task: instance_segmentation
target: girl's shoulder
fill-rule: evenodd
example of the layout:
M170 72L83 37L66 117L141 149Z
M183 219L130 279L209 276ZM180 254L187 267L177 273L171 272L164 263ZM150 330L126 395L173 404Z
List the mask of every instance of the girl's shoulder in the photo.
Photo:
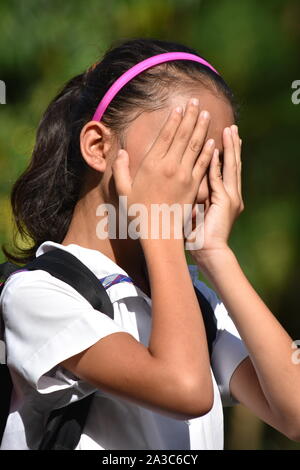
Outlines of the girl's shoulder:
M12 297L16 296L20 297L21 291L25 299L31 294L31 290L35 290L39 287L41 288L45 288L49 287L54 284L57 284L59 281L46 271L40 269L32 270L20 269L9 276L6 280L3 286L0 299L1 303L7 299L7 296Z
M44 321L49 317L49 319L59 312L53 312L58 309L71 311L77 307L85 308L90 305L78 292L69 285L43 270L38 269L30 271L22 270L10 275L4 284L0 298L0 305L1 315L5 323L10 325L33 321L43 317Z

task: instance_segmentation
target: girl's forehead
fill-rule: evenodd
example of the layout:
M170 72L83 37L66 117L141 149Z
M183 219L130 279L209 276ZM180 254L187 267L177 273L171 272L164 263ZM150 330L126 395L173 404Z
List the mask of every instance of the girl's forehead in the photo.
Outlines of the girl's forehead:
M225 97L220 94L214 93L209 90L204 88L200 88L189 92L174 94L170 96L169 101L170 106L175 107L173 106L179 105L183 106L184 112L188 103L191 98L198 98L200 111L205 109L210 112L211 118L214 120L221 120L230 121L230 125L234 124L234 116L232 107Z
M195 97L199 99L199 106L200 110L207 110L211 117L208 132L206 139L213 138L219 151L223 153L223 144L222 137L224 128L234 124L234 118L233 111L230 104L223 98L215 95L210 92L203 90L196 91L183 94L171 95L165 107L152 111L144 111L138 114L138 117L132 121L126 130L125 134L127 143L131 146L142 148L149 148L157 137L161 129L167 120L171 110L177 106L182 106L184 111L189 101L189 99Z

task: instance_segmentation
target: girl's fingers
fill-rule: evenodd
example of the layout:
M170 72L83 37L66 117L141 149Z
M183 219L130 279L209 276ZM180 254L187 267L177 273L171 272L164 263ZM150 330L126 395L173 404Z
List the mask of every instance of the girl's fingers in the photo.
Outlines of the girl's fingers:
M242 184L242 164L241 157L241 153L240 151L240 155L239 170L238 187L240 196L242 200L242 188L241 190ZM242 141L240 138L240 150L242 146Z
M112 170L116 188L119 195L128 195L131 190L132 182L129 169L129 154L123 149L118 152L118 154L112 165Z
M236 159L233 139L232 136L231 129L227 127L224 129L223 134L224 159L223 170L223 178L224 186L226 190L230 196L236 198L238 194L237 164Z
M234 148L236 160L237 166L240 159L240 139L238 133L238 129L236 125L232 125L231 128L231 133L233 141Z
M222 179L222 174L221 169L222 165L219 156L219 150L215 148L213 155L210 166L209 171L209 180L212 191L219 192L217 193L222 194L226 193Z
M184 153L191 139L192 134L193 136L195 126L198 120L199 112L199 100L192 98L187 105L184 116L177 130L176 134L174 138L167 154L164 158L168 158L173 161L180 163L182 159ZM198 147L196 157L200 151Z
M182 119L183 114L183 110L181 106L178 106L171 111L169 116L166 122L161 129L157 137L153 143L151 147L146 156L151 154L152 157L160 159L164 157L168 151L171 144Z
M215 147L215 142L213 139L209 139L205 144L199 157L193 168L192 173L192 175L196 180L199 184L202 180L212 159Z
M194 165L204 144L207 134L210 121L210 115L208 111L202 110L198 118L198 120L193 133L189 141L182 158L181 162L184 166L186 168L192 171Z
M241 142L242 142L239 136L238 129L237 125L232 125L231 127L232 131L232 135L233 139L235 152L237 167L238 192L240 197L240 199L242 199L241 188L241 169L242 165L241 158Z

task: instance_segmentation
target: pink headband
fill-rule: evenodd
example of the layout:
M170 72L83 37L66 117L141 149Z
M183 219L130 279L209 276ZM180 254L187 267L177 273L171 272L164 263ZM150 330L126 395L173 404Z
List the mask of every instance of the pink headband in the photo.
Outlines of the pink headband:
M169 53L165 53L159 54L142 61L131 68L119 77L113 84L105 94L98 105L93 117L91 120L100 121L105 111L112 100L122 87L127 84L130 80L143 71L149 68L158 64L174 60L190 60L198 62L208 67L212 70L219 75L219 74L207 61L200 57L194 54L182 52L171 52Z

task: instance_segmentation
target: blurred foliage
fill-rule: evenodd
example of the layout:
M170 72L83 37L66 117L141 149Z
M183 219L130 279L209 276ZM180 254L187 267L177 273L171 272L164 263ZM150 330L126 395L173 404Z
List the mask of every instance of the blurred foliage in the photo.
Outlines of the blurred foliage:
M75 0L0 0L0 79L5 81L7 88L7 104L0 107L0 242L9 243L12 227L9 200L9 194L13 183L27 165L34 142L36 128L43 110L65 81L88 67L99 58L114 41L139 36L178 41L195 48L219 70L234 90L241 103L240 131L243 139L243 190L245 210L234 227L231 244L252 284L294 339L300 338L300 321L298 316L300 211L298 207L299 195L299 143L300 105L294 105L291 100L291 83L300 77L299 59L300 29L300 2L296 0L244 0L240 2L233 0L115 0ZM300 445L290 441L269 427L262 424L241 406L226 410L226 448L300 449Z

